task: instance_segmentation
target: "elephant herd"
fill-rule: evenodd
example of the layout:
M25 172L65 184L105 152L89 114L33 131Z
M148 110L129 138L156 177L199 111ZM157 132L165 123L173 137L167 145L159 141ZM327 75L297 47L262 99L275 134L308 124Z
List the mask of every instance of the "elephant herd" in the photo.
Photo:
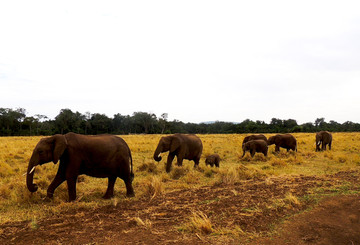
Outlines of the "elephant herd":
M104 135L90 136L72 133L68 133L64 135L57 134L53 136L41 139L35 147L29 162L26 177L26 183L27 187L30 192L37 192L38 186L33 181L36 166L51 162L56 164L60 161L57 173L47 190L47 198L52 198L56 188L66 180L68 188L69 201L76 200L76 185L78 176L82 174L99 178L108 178L108 186L103 198L108 199L114 196L114 186L115 182L118 177L122 179L126 186L126 195L131 198L135 195L132 183L134 178L132 157L130 149L125 141L121 137L110 135ZM197 135L181 134L168 135L161 138L154 153L153 157L155 161L161 161L161 153L168 152L166 167L166 171L170 172L173 159L177 156L177 165L182 166L183 158L195 162L194 167L198 167L203 148L201 139ZM248 150L253 158L257 151L267 157L268 145L275 145L275 151L279 153L280 147L289 150L297 151L297 142L294 136L290 134L278 134L267 138L261 135L251 135L244 138L242 145L243 153L242 158ZM321 131L316 134L316 151L325 150L327 145L331 151L332 134L326 131ZM219 167L220 157L218 154L213 154L206 157L205 164L207 165Z

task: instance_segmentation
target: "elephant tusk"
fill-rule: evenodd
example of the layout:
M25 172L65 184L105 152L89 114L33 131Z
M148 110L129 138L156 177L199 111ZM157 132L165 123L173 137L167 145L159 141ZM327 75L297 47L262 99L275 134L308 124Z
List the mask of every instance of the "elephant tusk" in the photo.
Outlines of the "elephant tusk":
M161 153L159 153L158 158L161 156Z
M30 170L29 174L30 174L35 170L35 166Z

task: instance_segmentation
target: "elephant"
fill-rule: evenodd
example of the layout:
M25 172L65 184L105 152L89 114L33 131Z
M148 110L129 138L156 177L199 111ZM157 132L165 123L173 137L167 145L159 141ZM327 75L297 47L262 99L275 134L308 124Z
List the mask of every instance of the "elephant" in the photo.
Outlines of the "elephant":
M321 131L316 133L316 151L319 151L326 150L326 145L329 145L329 150L331 150L332 140L332 134L330 132L326 131ZM321 145L321 150L320 147L320 143Z
M215 153L215 154L210 155L206 157L205 162L206 165L210 165L212 168L215 164L216 167L219 167L219 164L220 160L221 160L219 155Z
M277 134L277 135L269 137L268 141L267 139L267 144L270 145L275 144L275 152L279 152L280 151L280 147L283 148L287 149L288 152L290 149L297 152L297 142L294 136L290 134Z
M252 157L254 156L256 152L263 153L265 157L266 156L267 156L268 149L268 145L266 141L262 140L251 140L242 145L243 153L242 158L245 155L246 151L249 151Z
M182 166L183 159L193 160L195 162L194 167L198 167L200 159L202 153L203 147L201 139L197 136L192 134L182 134L178 133L176 134L162 137L159 141L158 145L155 151L153 156L155 161L160 162L162 158L160 157L161 153L169 151L169 154L167 159L166 168L166 172L170 172L171 168L172 162L175 156L177 157L177 165Z
M263 134L259 134L257 135L252 135L246 136L243 140L242 145L243 145L247 142L251 140L262 140L267 141L266 135L265 137Z
M82 174L94 177L103 178L108 178L108 188L103 198L108 199L114 196L114 185L117 177L121 178L125 183L128 197L133 197L135 194L132 186L132 182L134 178L133 167L131 152L127 144L122 138L111 135L106 135L90 136L72 133L63 134L57 134L50 137L42 138L35 147L28 165L26 181L27 187L30 192L36 192L38 187L33 181L35 167L52 161L55 165L60 159L59 167L56 175L52 182L47 189L47 197L51 199L56 188L66 180L67 181L69 202L76 200L76 184L78 176Z

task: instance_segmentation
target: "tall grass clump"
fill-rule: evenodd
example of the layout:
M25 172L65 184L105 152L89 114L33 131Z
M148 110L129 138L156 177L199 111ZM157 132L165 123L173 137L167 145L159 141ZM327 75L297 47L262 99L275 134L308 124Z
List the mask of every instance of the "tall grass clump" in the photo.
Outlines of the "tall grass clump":
M189 169L185 167L174 166L172 170L171 169L170 175L172 179L177 180L186 175L189 171Z
M190 221L188 226L190 231L195 232L200 232L204 234L209 234L213 232L212 224L210 220L206 214L200 211L196 211L194 212L193 212L190 218Z
M160 177L157 176L153 176L147 180L145 184L145 188L146 188L145 192L147 196L148 196L152 199L157 196L159 196L163 193L164 189L163 184Z

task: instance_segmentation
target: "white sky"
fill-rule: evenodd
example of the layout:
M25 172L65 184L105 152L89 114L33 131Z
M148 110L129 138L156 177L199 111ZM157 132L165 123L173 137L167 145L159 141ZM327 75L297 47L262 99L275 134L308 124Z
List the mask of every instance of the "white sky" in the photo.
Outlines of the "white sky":
M184 122L225 121L240 122L247 119L269 122L271 118L294 119L299 123L314 122L316 118L325 117L326 121L334 120L341 123L345 121L360 122L360 1L267 1L183 1L13 1L0 1L0 107L11 108L25 108L30 116L43 113L53 119L64 107L78 112L104 113L110 117L117 113L125 115L138 111L155 113L158 117L165 112L169 114L169 120L177 119Z

